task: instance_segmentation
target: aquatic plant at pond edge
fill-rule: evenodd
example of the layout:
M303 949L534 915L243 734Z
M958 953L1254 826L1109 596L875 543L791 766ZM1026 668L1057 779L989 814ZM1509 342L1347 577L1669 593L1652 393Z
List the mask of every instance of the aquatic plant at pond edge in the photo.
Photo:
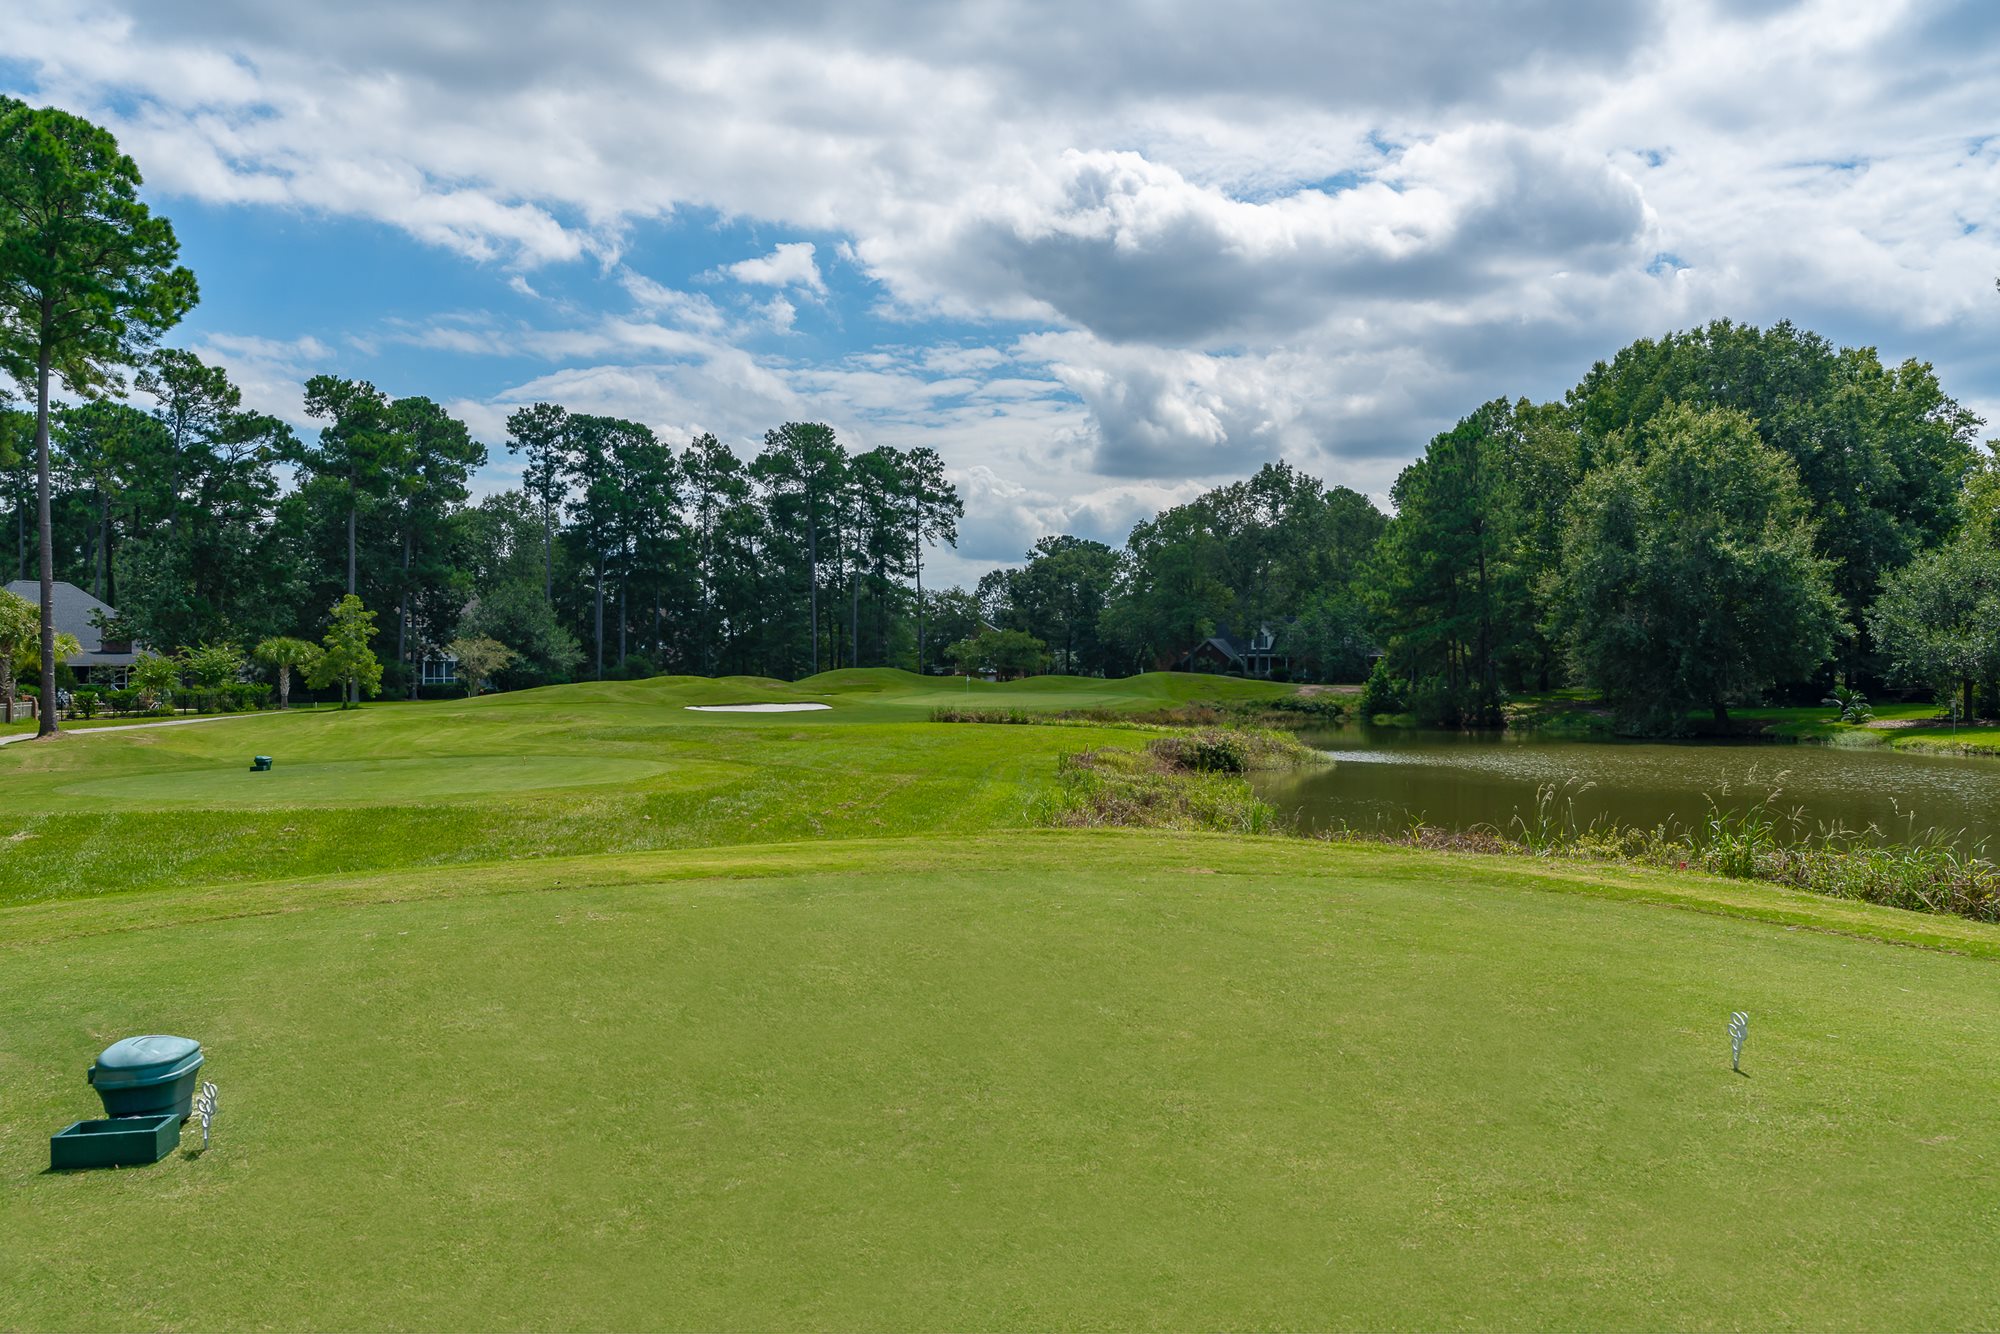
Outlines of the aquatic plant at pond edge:
M1822 702L1837 709L1839 722L1850 725L1860 725L1873 720L1874 713L1865 694L1855 689L1836 684L1829 695Z
M1465 831L1441 830L1418 821L1391 834L1343 827L1328 836L1349 840L1382 841L1436 850L1604 860L1710 873L1733 879L1770 883L1829 896L1922 912L1946 913L1986 922L2000 922L2000 870L1982 842L1969 851L1957 847L1955 832L1919 828L1914 811L1898 811L1906 826L1897 841L1884 841L1887 832L1873 825L1859 830L1832 823L1807 829L1801 812L1780 807L1785 773L1780 772L1762 794L1742 804L1729 803L1730 789L1704 794L1709 812L1695 825L1622 826L1602 815L1585 824L1578 818L1575 800L1593 785L1575 778L1538 785L1533 808L1512 818L1510 835L1485 824Z

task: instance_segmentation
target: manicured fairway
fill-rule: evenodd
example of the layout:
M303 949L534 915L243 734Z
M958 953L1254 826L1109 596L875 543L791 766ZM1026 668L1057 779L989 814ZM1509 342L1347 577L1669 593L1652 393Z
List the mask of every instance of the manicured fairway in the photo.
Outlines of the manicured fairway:
M1058 754L1106 742L1138 744L1134 732L1075 727L932 725L926 719L941 704L1041 711L1105 708L1134 711L1211 697L1267 698L1289 692L1279 685L1159 674L1119 682L1044 677L999 686L871 670L830 672L792 685L755 678L674 678L553 688L470 700L226 719L213 724L87 735L0 748L0 903L338 871L434 866L498 858L926 832L951 836L1026 823L1036 794L1054 779ZM693 713L686 704L827 702L826 711L778 715ZM273 773L248 772L254 754L275 756Z
M1718 886L1705 914L1660 905L1707 884L1625 874L1597 887L1515 862L1256 840L1053 833L642 856L213 892L156 914L139 898L33 905L0 912L0 1193L0 1327L1539 1327L1970 1328L2000 1322L1990 1263L2000 1220L1993 1145L2000 1140L1999 964L1806 928L1866 931L1903 916ZM223 1107L213 1151L132 1171L44 1176L46 1134L94 1105L82 1066L112 1036L154 1028L205 1038ZM1732 1007L1754 1015L1745 1076L1730 1073L1723 1025ZM1962 945L2000 949L2000 934L1952 923Z
M373 758L286 765L268 772L252 772L245 766L205 765L196 771L168 770L73 782L58 789L62 795L93 801L249 806L463 799L501 793L614 784L629 786L666 779L689 785L715 782L734 775L734 767L688 760L674 765L625 757L458 755L403 758Z

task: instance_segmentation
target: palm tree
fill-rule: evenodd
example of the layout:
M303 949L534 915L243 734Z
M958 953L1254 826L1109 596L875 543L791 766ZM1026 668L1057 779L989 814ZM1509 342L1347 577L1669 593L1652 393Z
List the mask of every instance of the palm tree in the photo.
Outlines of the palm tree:
M257 662L276 669L278 676L280 710L288 707L289 690L292 670L297 669L303 673L309 671L324 652L316 645L304 640L285 637L270 637L259 642L252 653Z

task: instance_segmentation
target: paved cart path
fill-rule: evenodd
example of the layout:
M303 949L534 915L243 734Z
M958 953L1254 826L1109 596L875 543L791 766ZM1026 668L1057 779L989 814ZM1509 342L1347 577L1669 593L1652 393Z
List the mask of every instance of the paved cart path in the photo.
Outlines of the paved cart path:
M101 727L74 727L62 730L61 736L83 736L103 733L154 728L183 726L237 720L258 715L246 714L211 717L165 720L147 723L112 725ZM24 733L0 738L0 747L36 739L36 733Z

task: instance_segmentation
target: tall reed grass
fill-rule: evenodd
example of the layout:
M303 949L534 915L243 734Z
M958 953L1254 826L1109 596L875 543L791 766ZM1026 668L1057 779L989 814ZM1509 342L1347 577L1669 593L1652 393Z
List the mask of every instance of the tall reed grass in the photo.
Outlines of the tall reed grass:
M1923 826L1914 812L1897 807L1897 828L1808 821L1801 808L1783 806L1785 772L1762 784L1753 771L1741 796L1729 785L1704 795L1707 812L1693 824L1671 822L1648 828L1622 825L1602 814L1584 820L1577 801L1594 785L1575 778L1539 785L1531 808L1514 816L1505 830L1483 825L1466 831L1442 831L1421 824L1383 835L1342 828L1339 836L1381 839L1424 847L1620 861L1777 884L1839 898L2000 923L2000 872L1985 842L1963 847L1962 833Z

